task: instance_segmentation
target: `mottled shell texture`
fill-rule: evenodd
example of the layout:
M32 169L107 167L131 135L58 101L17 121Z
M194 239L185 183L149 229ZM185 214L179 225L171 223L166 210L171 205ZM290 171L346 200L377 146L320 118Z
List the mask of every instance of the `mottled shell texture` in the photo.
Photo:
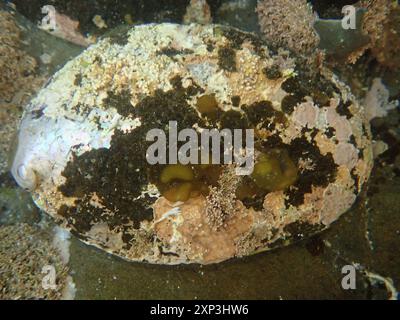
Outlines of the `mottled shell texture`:
M300 60L284 49L270 48L255 36L231 28L214 25L149 24L118 31L102 39L59 70L28 106L21 123L18 146L12 170L19 185L30 190L37 205L83 241L129 260L164 264L195 263L207 264L247 255L284 245L324 229L351 207L370 173L372 162L369 126L363 118L363 110L344 84L327 70L316 76L309 76ZM254 128L256 137L256 167L253 176L237 176L230 165L195 166L169 168L164 165L148 165L145 156L149 143L145 139L147 131L155 127L166 130L170 120L177 120L179 129L188 128ZM280 172L270 181L263 174L265 168L274 168ZM164 182L160 177L172 174L186 181Z

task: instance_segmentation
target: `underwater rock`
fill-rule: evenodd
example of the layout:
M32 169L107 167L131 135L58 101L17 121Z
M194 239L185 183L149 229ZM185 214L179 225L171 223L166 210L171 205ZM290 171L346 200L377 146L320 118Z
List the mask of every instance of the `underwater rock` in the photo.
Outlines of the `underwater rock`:
M369 42L369 37L362 32L362 23L365 12L362 8L356 11L356 29L344 29L342 25L342 19L315 19L314 27L320 37L319 48L323 49L329 56L333 56L338 61L344 61L353 53L365 47Z
M371 41L359 54L360 55L369 49L373 57L375 57L381 65L391 69L398 69L400 62L399 54L398 53L400 49L400 6L398 1L386 0L361 0L360 4L362 8L365 8L366 12L363 22L363 32L370 37Z
M40 221L40 214L38 209L33 203L29 193L19 188L10 188L0 187L0 225L4 225L15 224L19 222L27 223L32 224ZM1 175L0 177L0 183L1 181Z
M29 96L43 84L46 79L38 73L38 64L35 58L26 52L22 46L24 38L23 27L16 22L14 14L4 9L2 4L0 4L0 106L0 175L9 169L8 160L12 143L22 112L21 106L26 104L29 100Z
M232 28L215 25L180 25L164 23L136 26L103 39L66 64L49 82L28 105L21 123L12 172L20 186L30 190L36 204L83 241L129 260L164 264L195 263L207 264L278 247L303 238L326 228L351 206L369 176L372 165L370 129L362 107L345 86L328 70L309 78L304 66L298 58L284 50L273 50L254 35ZM193 128L200 132L202 128L254 128L257 170L253 176L236 176L228 165L150 165L146 160L146 132L155 128L166 130L171 120L178 122L178 129ZM278 175L270 175L270 168L278 169Z

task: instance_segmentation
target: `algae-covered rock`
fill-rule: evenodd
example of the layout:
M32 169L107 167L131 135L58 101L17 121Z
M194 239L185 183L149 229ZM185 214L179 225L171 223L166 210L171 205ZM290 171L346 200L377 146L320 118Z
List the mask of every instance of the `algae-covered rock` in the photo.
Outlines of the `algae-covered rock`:
M14 177L21 186L30 190L36 204L83 241L129 260L166 264L189 263L212 263L280 246L314 233L327 227L351 206L368 178L372 164L370 132L362 107L336 76L327 70L310 77L301 60L283 49L272 49L255 36L232 28L215 25L180 25L166 24L141 25L106 37L66 64L49 82L28 105L20 126L19 142L12 169ZM176 121L179 130L193 127L199 135L202 129L253 129L255 134L255 154L262 162L255 175L239 176L232 174L232 165L189 165L185 166L151 165L146 161L146 152L150 142L146 141L147 131L156 128L168 131L170 121ZM279 174L271 180L264 169L271 165Z
M332 56L339 61L340 61L346 58L352 53L366 46L370 40L368 36L363 32L362 25L363 18L365 14L365 10L359 8L356 12L355 29L344 29L342 19L316 19L314 26L320 38L319 48L324 49L327 54Z
M59 300L59 299L68 298L67 288L71 280L68 274L68 268L63 261L59 253L52 243L53 239L53 234L38 227L23 223L5 226L0 226L0 240L2 244L0 248L0 299L5 300L9 299L13 300L34 299ZM49 274L49 270L54 270L54 281L48 281L45 277Z

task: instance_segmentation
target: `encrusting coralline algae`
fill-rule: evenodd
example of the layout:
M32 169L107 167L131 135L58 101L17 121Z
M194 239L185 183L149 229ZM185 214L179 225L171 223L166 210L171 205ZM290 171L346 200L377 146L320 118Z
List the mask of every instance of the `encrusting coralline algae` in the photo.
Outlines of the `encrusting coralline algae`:
M193 263L207 264L274 248L302 238L326 228L351 206L369 176L372 165L370 129L363 108L345 85L330 70L309 71L302 59L284 49L270 47L257 37L233 28L216 25L179 25L166 23L137 26L113 36L107 36L64 66L28 105L20 128L18 149L14 160L12 172L18 183L31 191L36 204L83 241L130 260L164 264ZM252 175L231 177L228 165L170 167L166 165L149 165L146 160L146 133L153 128L166 129L171 120L177 121L179 128L255 129L256 170ZM269 169L280 172L272 181ZM225 192L229 203L220 202ZM168 173L171 179L160 179Z

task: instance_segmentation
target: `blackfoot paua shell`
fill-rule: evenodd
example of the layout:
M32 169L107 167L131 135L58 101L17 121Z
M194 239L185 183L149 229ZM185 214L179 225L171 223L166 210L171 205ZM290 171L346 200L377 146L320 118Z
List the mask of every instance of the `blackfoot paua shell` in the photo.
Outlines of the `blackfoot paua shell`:
M310 78L298 59L283 49L270 48L256 37L232 28L210 25L151 24L134 27L103 39L66 64L49 82L30 103L21 122L18 147L12 169L13 175L21 186L30 190L37 205L83 241L129 260L166 264L189 263L212 263L277 247L324 229L350 208L369 176L372 164L369 125L364 119L363 107L356 101L346 86L327 70ZM207 196L195 193L185 202L171 202L161 195L155 182L159 173L146 162L146 132L152 128L166 128L169 120L177 120L180 128L220 127L255 127L259 150L283 150L298 168L298 178L289 187L238 200L235 187L251 182L231 174L230 167L225 168L218 182ZM216 118L199 112L199 99L204 96L213 98L217 105Z

